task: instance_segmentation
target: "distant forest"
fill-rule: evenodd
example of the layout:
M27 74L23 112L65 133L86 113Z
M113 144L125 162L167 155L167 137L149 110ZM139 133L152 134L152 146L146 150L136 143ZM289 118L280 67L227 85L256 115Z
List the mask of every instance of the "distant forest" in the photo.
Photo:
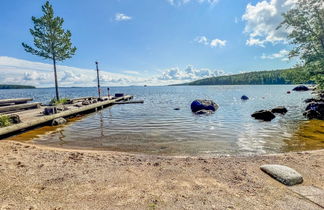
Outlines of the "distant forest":
M34 86L18 85L14 85L0 84L0 89L33 89L37 87Z
M287 69L267 71L258 71L238 74L232 75L220 76L202 79L188 83L182 84L178 85L246 85L279 84L291 84L302 83L309 84L314 83L310 79L310 74L305 71L301 68L290 68L292 69Z

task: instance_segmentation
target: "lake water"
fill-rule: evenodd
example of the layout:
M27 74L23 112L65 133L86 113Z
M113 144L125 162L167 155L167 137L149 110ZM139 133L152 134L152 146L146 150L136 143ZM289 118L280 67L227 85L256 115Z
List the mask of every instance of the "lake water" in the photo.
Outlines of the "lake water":
M67 148L77 148L122 151L164 155L204 155L227 154L257 154L318 149L324 148L324 121L313 120L309 121L304 118L302 113L306 105L303 100L312 96L310 92L294 92L287 94L294 86L285 85L285 86L264 85L262 86L199 86L157 87L111 87L111 93L121 92L134 95L136 100L144 100L145 104L136 104L116 105L82 117L72 119L67 125L56 127L44 127L10 138L14 140L27 140L39 144ZM47 103L54 94L54 88L46 88L42 89L22 90L0 90L0 98L23 97L33 97L37 101ZM190 103L196 99L211 99L219 105L219 109L214 114L207 116L199 116L192 113L190 109ZM250 115L257 110L273 108L277 106L286 106L289 112L285 115L278 115L272 122L263 122L253 119ZM96 88L60 88L61 97L75 97L96 95ZM244 94L249 96L250 100L241 102L240 97ZM178 106L180 110L174 110Z

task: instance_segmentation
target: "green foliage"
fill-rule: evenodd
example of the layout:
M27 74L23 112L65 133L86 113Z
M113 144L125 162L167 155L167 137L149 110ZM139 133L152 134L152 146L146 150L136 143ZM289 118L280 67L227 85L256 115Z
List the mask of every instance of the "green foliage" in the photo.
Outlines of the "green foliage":
M5 115L0 115L0 127L6 127L11 125L10 117Z
M269 71L259 71L239 74L223 76L213 77L199 80L185 84L186 85L251 85L274 84L284 84L307 83L311 83L309 74L301 68L292 68L294 69L289 69Z
M56 99L59 100L58 83L56 68L56 61L62 61L66 59L70 58L74 55L76 51L76 47L72 47L71 38L71 31L62 29L64 19L59 17L54 17L54 11L52 5L48 1L42 6L43 16L39 18L33 16L32 19L34 25L33 29L30 29L30 32L34 38L34 42L35 48L32 47L25 43L21 43L26 52L42 57L46 59L50 59L53 61L55 80Z
M34 86L18 85L14 85L0 84L0 89L33 89L36 87Z
M283 27L287 28L290 32L288 36L290 42L295 48L289 53L290 57L300 57L303 62L306 71L308 71L313 80L315 80L319 87L324 88L324 19L324 7L323 0L298 0L296 7L283 14L284 20L278 28Z
M68 104L70 100L71 99L66 98L62 98L58 100L55 98L54 98L50 101L50 105L54 106L64 104Z
M62 27L64 19L59 17L54 17L54 11L52 5L48 1L41 7L44 14L41 18L31 17L34 24L34 28L29 30L34 38L34 44L36 48L34 48L22 42L25 51L44 58L47 59L54 59L60 61L70 58L74 55L76 51L76 47L72 47L71 38L71 32L68 30L65 31Z

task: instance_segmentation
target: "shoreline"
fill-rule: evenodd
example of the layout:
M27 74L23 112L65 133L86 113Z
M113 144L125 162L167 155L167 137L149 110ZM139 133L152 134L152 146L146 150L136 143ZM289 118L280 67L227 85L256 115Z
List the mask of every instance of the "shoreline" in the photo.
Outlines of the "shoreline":
M264 164L282 164L295 169L303 175L304 181L300 186L313 186L324 189L324 149L312 151L294 152L276 154L245 156L227 156L223 155L214 157L184 156L160 156L109 151L99 151L58 148L4 140L0 142L0 154L2 161L0 165L0 206L5 209L73 209L77 208L84 209L322 209L319 205L293 191L292 187L288 187L271 178L258 168Z

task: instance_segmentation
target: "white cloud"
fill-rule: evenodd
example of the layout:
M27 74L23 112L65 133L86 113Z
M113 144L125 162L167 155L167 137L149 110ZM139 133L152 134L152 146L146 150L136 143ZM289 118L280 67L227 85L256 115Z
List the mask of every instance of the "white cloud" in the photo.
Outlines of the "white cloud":
M176 6L180 6L186 4L190 2L197 2L201 4L203 3L207 3L211 5L216 5L214 4L218 3L219 0L167 0L167 3L168 1L171 5Z
M163 73L158 79L162 80L171 81L176 82L174 81L183 82L187 82L199 79L210 77L223 75L225 74L224 71L220 70L200 69L196 69L189 65L186 69L182 70L181 70L178 68L171 68L169 69L164 71Z
M274 53L270 55L263 54L261 57L261 59L281 59L283 61L289 61L288 55L289 53L289 51L285 49L280 50L278 53Z
M215 40L211 40L210 45L212 47L222 47L226 45L227 41L225 40L213 39Z
M254 45L264 47L266 43L270 43L275 44L281 42L286 42L288 31L283 28L276 30L278 26L283 20L282 14L294 7L294 6L298 0L263 0L253 5L249 3L246 8L245 14L241 17L246 23L244 32L248 34L249 38L246 43L247 45L252 46Z
M196 42L201 44L208 45L209 45L209 42L206 36L198 36L200 37L196 37L195 40Z
M137 75L141 74L137 71L125 70L127 71L123 71L123 73Z
M207 45L211 47L222 47L226 46L227 41L225 40L216 39L210 40L205 36L199 36L195 38L194 41L200 44Z
M214 76L223 75L223 71L212 70L208 69L195 69L191 66L189 66L183 70L176 68L167 69L156 75L150 76L142 76L140 72L136 71L122 71L127 74L112 73L102 70L100 72L100 78L102 86L114 86L145 85L164 85L187 82L203 78ZM3 56L0 56L0 80L2 84L20 84L33 85L39 87L53 87L54 85L53 65L39 62L35 62ZM97 81L95 68L93 69L87 69L72 67L61 65L57 65L59 86L64 87L69 87L73 86L77 87L96 86Z
M122 13L116 13L115 16L115 21L127 21L132 19L133 18Z

